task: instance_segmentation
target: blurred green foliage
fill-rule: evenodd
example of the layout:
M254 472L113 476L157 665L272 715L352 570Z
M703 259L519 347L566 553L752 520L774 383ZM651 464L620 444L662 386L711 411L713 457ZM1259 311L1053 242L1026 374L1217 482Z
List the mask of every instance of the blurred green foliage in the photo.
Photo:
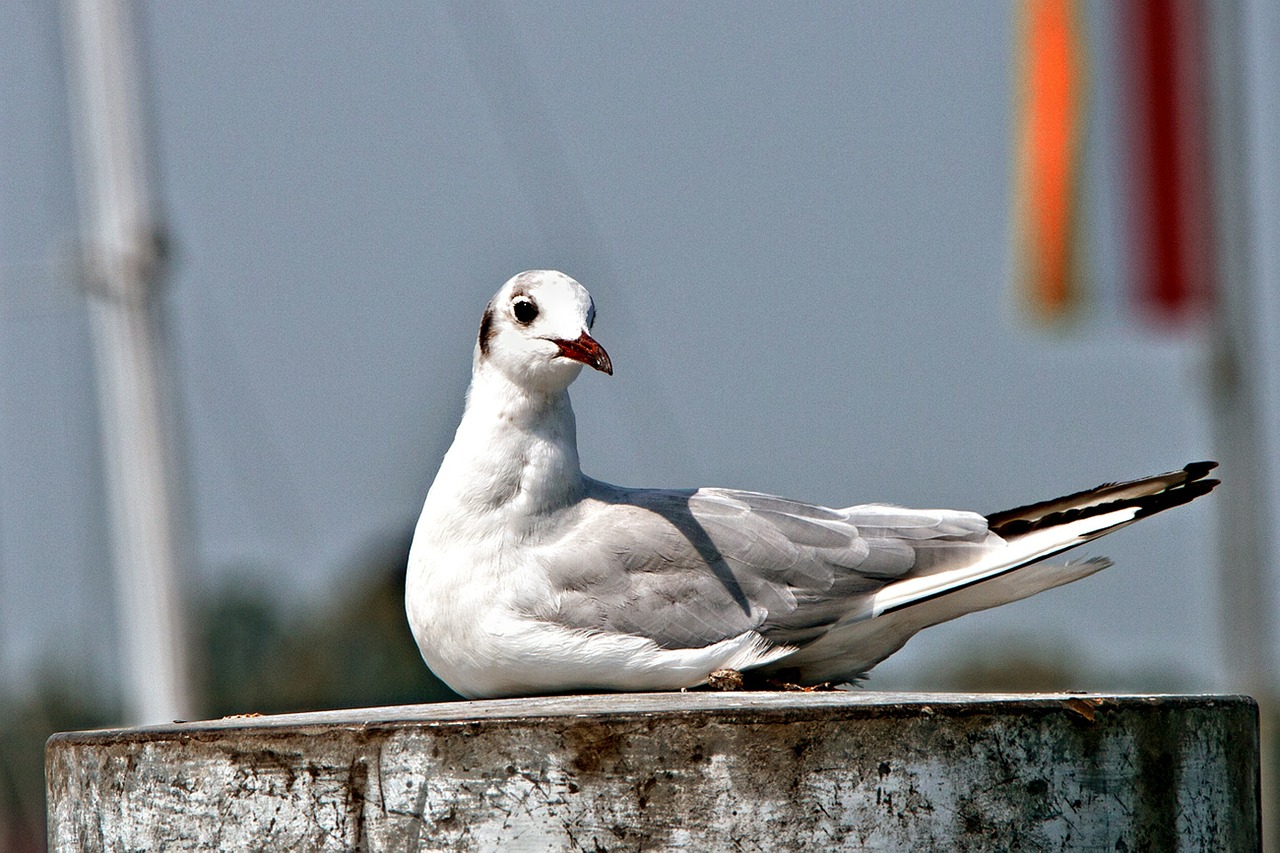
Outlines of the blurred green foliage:
M270 713L439 701L459 698L428 671L410 634L404 612L404 552L397 550L400 559L382 560L364 583L350 590L335 590L333 606L285 615L270 598L241 584L224 587L200 612L206 691L204 705L209 716L248 713Z
M196 595L191 608L202 716L212 717L246 713L271 713L440 701L458 698L426 669L409 630L403 608L405 565L408 546L407 539L362 560L349 586L336 588L324 602L313 607L285 608L259 585L240 579ZM54 667L49 667L22 696L0 697L0 853L22 853L45 849L43 745L52 733L120 724L121 708Z
M105 726L118 717L118 709L97 697L89 698L79 683L48 666L24 696L6 699L0 694L0 851L15 853L44 850L45 820L43 745L46 739L55 731L77 730Z

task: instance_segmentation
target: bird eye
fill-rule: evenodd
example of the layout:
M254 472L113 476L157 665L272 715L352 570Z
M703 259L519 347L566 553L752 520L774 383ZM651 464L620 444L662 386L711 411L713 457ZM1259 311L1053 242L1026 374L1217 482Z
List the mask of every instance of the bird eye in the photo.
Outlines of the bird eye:
M513 306L513 312L517 321L526 325L532 322L538 315L538 307L531 301L526 299L522 299L515 302Z

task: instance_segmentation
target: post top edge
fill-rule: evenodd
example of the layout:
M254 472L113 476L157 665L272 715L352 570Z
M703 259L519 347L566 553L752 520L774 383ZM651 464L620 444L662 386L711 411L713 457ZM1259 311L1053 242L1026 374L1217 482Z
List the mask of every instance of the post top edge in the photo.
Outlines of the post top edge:
M840 691L817 693L783 692L687 692L596 694L453 702L344 709L273 715L240 715L201 721L175 721L167 724L58 733L51 737L49 743L84 740L147 739L226 731L388 727L567 717L612 718L634 716L743 713L751 716L804 715L826 712L852 712L866 716L1010 712L1062 708L1088 714L1092 709L1128 707L1242 705L1257 707L1253 697L1235 694L982 693L938 693L858 691Z

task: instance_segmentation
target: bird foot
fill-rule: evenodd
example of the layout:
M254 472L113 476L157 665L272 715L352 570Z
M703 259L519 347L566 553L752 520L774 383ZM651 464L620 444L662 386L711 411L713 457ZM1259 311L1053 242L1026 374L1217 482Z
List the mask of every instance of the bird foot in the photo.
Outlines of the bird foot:
M709 674L703 686L707 689L725 692L736 691L773 691L813 693L835 691L839 689L836 685L830 682L822 682L811 685L803 685L786 681L764 677L731 669L720 669Z
M745 689L745 678L741 672L731 669L720 669L708 674L706 685L711 689L721 691L739 691Z

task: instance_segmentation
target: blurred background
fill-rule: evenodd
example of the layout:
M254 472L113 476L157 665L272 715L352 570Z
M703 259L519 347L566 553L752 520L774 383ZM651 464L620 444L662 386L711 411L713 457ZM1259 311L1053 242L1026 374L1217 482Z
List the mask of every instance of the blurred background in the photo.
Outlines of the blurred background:
M616 375L584 375L573 390L584 471L626 485L745 487L835 505L874 501L992 511L1209 457L1224 462L1216 495L1091 546L1117 565L1087 581L927 631L872 674L867 689L1040 689L1273 692L1280 510L1280 9L1266 0L943 2L773 3L199 3L14 0L0 5L0 846L43 849L42 744L51 731L139 722L454 698L422 665L402 615L403 569L414 519L460 415L480 312L500 283L523 268L559 268L591 288Z

